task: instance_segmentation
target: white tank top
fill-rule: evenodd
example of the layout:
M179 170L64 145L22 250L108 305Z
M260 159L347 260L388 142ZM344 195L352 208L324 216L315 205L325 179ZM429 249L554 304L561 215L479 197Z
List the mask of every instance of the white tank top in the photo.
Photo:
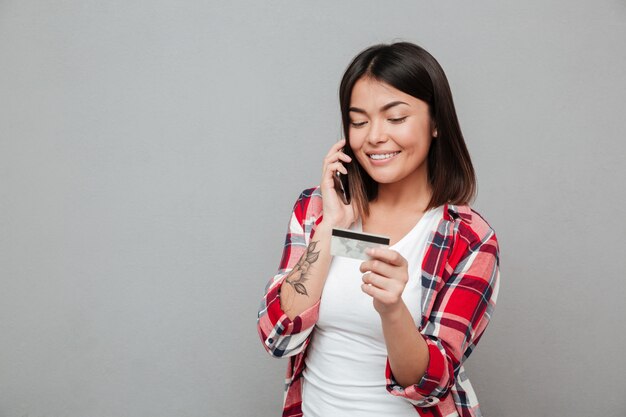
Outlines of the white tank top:
M363 261L337 256L332 259L321 299L319 316L305 360L306 367L303 374L302 408L304 417L326 417L331 416L354 417L378 417L385 415L416 417L415 408L406 399L392 395L386 391L385 369L387 354L380 318L372 303L372 298L361 291L362 275L358 268ZM443 214L443 205L426 212L409 232L390 248L400 253L408 262L409 279L402 296L417 326L421 318L421 268L426 244L431 232L435 230ZM362 231L360 219L349 228L356 231Z

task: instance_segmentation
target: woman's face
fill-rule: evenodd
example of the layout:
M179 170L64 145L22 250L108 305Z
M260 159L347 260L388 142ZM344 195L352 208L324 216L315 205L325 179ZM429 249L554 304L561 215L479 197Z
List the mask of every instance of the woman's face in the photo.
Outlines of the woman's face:
M352 90L349 113L350 117L349 142L356 158L368 174L379 184L388 184L404 181L410 182L427 180L427 157L432 138L436 134L431 122L428 104L385 83L366 77L358 80Z

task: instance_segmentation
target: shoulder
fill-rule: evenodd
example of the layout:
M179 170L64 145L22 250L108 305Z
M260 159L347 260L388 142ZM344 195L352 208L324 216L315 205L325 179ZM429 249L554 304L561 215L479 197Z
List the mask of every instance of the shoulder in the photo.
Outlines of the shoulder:
M320 186L305 189L301 192L295 204L294 210L302 220L311 218L312 217L317 218L322 212L322 196Z
M303 190L300 195L301 198L310 199L320 199L320 201L322 197L321 190L320 186L316 186L314 187L308 188Z
M479 212L469 205L462 205L444 204L444 218L455 223L455 231L458 237L466 241L469 246L479 245L489 240L493 240L497 245L497 239L495 230Z

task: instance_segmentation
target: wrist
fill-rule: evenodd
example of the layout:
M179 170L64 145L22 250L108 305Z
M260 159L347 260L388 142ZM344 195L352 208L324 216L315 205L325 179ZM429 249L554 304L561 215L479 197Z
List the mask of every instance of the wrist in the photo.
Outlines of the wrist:
M321 230L328 231L329 233L331 232L333 227L335 227L330 222L323 219L316 227L316 230Z
M379 312L381 320L389 324L394 324L402 322L406 313L408 313L408 310L402 299L397 304L387 307L383 310Z
M346 225L341 224L346 222L341 222L329 219L323 218L318 227L324 225L324 227L328 228L328 230L332 230L332 228L336 228L349 229L352 224L352 222Z

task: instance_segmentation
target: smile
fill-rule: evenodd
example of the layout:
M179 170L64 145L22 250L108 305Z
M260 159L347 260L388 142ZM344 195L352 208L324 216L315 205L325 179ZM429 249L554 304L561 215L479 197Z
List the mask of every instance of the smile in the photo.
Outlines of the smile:
M372 154L368 155L368 157L374 160L382 160L389 159L400 153L400 151L396 151L398 152L383 154Z

